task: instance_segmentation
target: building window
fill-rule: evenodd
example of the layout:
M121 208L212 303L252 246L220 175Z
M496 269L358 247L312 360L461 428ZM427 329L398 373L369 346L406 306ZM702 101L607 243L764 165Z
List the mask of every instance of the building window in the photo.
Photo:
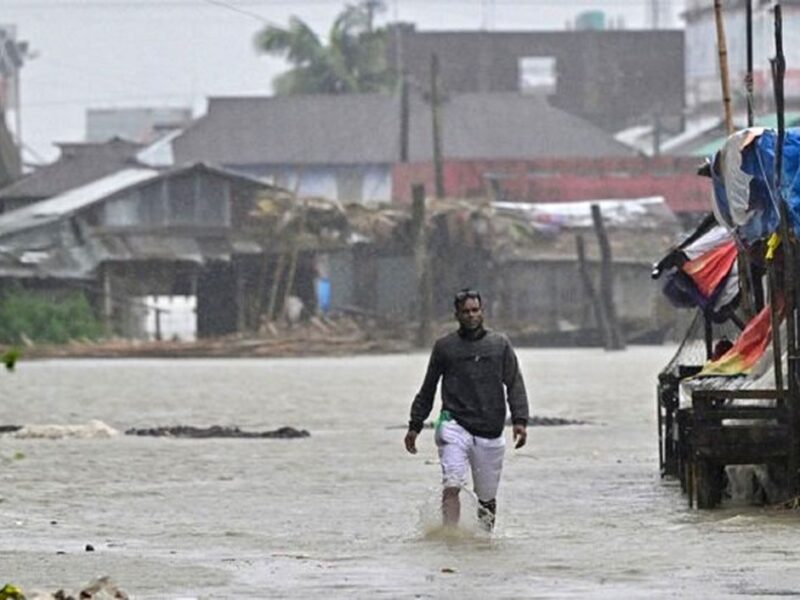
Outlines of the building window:
M360 168L342 168L337 170L336 175L336 179L337 199L343 202L349 202L360 203L363 198L364 176Z
M555 93L557 80L556 62L556 58L548 56L544 57L540 56L534 57L521 57L518 61L519 83L519 88L521 92L531 94L551 95Z
M169 198L169 223L172 225L186 225L195 223L195 200L196 182L195 177L189 175L171 178L168 182Z
M229 184L221 179L205 177L199 180L199 194L197 200L197 223L200 225L215 227L227 226L229 222L228 216L229 212L227 208L228 196L226 188Z
M165 218L165 212L163 188L163 181L155 184L146 186L139 190L139 218L140 224L148 226L160 226L164 224Z

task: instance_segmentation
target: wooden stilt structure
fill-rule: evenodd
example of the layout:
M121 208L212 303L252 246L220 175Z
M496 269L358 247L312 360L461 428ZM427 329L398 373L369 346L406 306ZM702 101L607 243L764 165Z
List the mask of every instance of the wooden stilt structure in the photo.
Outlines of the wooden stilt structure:
M677 422L677 441L673 458L662 452L662 473L676 473L689 497L689 505L711 509L721 501L722 469L728 465L767 465L777 478L775 482L783 495L800 498L800 365L798 361L798 252L797 240L782 190L785 135L783 85L785 62L783 50L781 8L779 2L775 9L775 40L776 56L772 64L772 70L778 123L775 147L775 168L770 186L779 215L780 252L776 255L773 248L768 255L767 272L774 354L775 386L770 389L735 389L731 386L716 389L695 387L691 393L691 407L678 407L678 387L682 378L681 369L697 369L698 365L678 365L678 369L659 375L659 410L667 406L668 414L659 414L659 426L666 429L671 421ZM752 84L751 50L748 50L748 87ZM787 362L782 361L784 330ZM707 353L711 325L706 321ZM666 435L659 431L660 451ZM749 110L748 123L752 125L752 114ZM748 15L748 31L752 27ZM721 9L718 0L714 8ZM785 319L784 329L779 324Z

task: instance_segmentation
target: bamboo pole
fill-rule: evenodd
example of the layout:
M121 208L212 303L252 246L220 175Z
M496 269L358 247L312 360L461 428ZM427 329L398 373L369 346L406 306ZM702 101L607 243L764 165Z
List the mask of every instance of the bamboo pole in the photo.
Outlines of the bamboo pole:
M286 253L281 253L277 259L273 275L273 279L270 292L269 301L266 313L266 319L268 323L273 321L275 316L275 311L277 307L277 298L286 263Z
M306 206L304 201L296 198L300 203L300 212L298 229L292 239L292 249L290 255L290 260L289 267L286 278L286 282L283 294L283 306L286 306L286 300L292 293L296 276L296 272L300 249L299 237L303 235L305 227L307 211Z
M729 79L728 60L728 55L722 10L721 0L714 0L714 6L719 59L720 75L722 91L722 96L725 119L725 126L726 132L729 136L734 130Z
M728 62L728 54L722 6L722 0L714 0L714 7L719 60L720 77L724 114L725 129L727 135L731 135L734 131ZM738 244L738 261L742 304L742 308L749 319L754 313L752 298L752 289L753 291L751 268L749 258L742 247Z
M752 0L746 0L746 35L747 57L747 68L745 80L745 84L747 100L747 126L751 128L754 124L753 87L753 19Z

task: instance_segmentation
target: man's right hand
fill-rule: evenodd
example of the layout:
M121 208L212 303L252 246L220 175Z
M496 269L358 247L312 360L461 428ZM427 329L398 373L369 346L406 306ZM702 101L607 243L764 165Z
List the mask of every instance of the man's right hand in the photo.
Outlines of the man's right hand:
M409 429L406 434L404 441L406 450L413 455L417 453L416 443L416 439L418 435L418 432L412 429Z

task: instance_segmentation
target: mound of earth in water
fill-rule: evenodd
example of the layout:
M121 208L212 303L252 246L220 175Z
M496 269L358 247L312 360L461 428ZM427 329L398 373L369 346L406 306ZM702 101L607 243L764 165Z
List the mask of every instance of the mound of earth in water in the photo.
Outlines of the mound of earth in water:
M270 431L256 432L244 431L236 427L225 427L217 425L204 428L182 425L177 426L168 426L149 428L132 428L125 431L126 435L199 439L212 438L247 438L290 439L310 437L310 433L305 430L299 430L292 427L286 426Z

